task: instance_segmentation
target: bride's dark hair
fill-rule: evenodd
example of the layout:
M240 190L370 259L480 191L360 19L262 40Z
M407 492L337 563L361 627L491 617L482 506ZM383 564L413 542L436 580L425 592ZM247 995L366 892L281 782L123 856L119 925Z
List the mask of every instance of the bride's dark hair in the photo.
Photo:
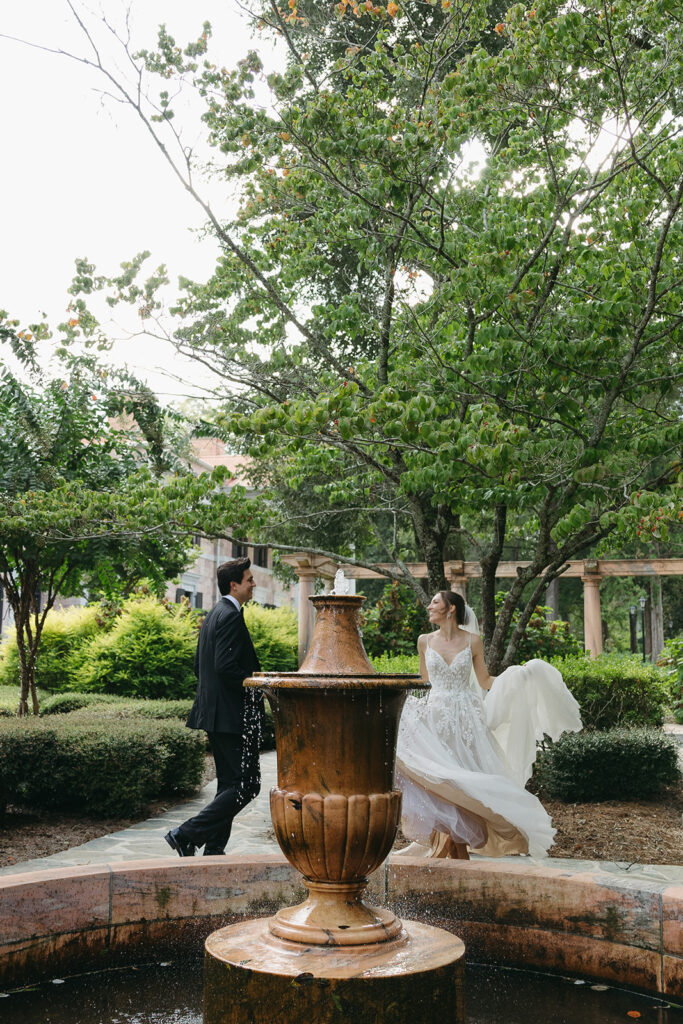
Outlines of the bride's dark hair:
M455 609L456 623L460 626L464 624L466 613L466 608L464 599L460 594L449 590L443 590L439 592L445 603Z

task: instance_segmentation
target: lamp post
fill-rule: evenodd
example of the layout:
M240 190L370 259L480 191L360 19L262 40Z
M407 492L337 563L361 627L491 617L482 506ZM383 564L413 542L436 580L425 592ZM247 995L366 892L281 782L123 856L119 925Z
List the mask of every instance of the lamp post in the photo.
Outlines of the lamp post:
M641 595L639 599L641 614L642 647L642 660L646 661L645 644L646 639L645 634L645 615L646 597Z
M631 653L635 654L638 650L637 625L637 609L635 604L631 604L629 608L630 645Z

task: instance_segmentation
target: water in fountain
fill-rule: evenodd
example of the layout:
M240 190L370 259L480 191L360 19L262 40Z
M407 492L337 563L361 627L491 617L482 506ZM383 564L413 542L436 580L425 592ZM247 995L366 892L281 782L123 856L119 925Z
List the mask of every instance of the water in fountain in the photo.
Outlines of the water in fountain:
M164 962L58 979L8 993L0 993L0 1018L4 1024L202 1024L202 985L201 962L198 958L191 963ZM683 1007L622 989L533 972L471 964L467 968L467 1024L546 1024L550 1021L559 1024L622 1024L638 1015L642 1021L660 1024L683 1024Z

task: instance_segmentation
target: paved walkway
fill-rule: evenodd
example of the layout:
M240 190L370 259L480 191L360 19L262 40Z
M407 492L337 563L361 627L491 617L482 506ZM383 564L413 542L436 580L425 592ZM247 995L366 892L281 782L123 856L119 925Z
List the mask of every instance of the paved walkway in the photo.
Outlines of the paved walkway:
M0 870L0 875L5 875L69 867L165 857L176 858L164 840L165 834L201 809L214 796L216 783L212 781L197 796L168 810L162 815L139 823L131 827L56 854L5 867ZM278 853L279 849L272 830L269 806L269 791L276 782L276 752L271 750L261 755L262 779L261 793L234 821L228 853L246 856L256 853ZM573 859L547 858L537 861L524 857L524 863L540 865L560 871L600 871L624 878L683 884L683 866L649 865L621 862L582 861ZM679 726L678 738L683 742L683 727ZM503 860L520 861L519 857L510 857Z
M164 839L165 834L196 813L215 796L216 783L213 779L194 798L168 809L163 815L152 818L120 831L90 841L62 852L5 867L0 870L0 875L67 867L171 856L176 857ZM269 791L276 783L276 751L269 751L261 754L262 785L260 794L235 818L228 850L230 854L248 855L252 853L280 852L272 830L269 805Z

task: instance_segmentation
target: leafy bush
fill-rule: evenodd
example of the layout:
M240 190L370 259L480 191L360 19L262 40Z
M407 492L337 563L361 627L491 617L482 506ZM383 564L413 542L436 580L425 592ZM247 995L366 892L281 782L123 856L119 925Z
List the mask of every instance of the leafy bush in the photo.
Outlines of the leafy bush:
M518 648L517 659L520 663L536 658L548 659L582 654L582 645L571 631L568 621L550 619L551 609L544 606L537 606L532 614ZM517 618L513 617L510 631L511 633Z
M98 606L72 607L50 611L46 618L36 662L36 682L39 687L52 692L70 689L83 657L86 642L100 630ZM19 658L15 633L11 631L2 646L2 655L0 659L0 685L18 685L20 675Z
M67 714L79 710L95 706L102 707L125 700L114 695L98 694L79 692L67 691L50 696L40 703L40 716Z
M402 654L398 655L384 654L370 658L377 673L388 674L419 674L419 656L416 654Z
M0 718L5 717L12 718L16 717L19 701L20 690L18 683L10 686L6 685L0 686ZM38 698L42 705L43 700L49 696L45 691L38 690ZM31 702L29 702L29 712L32 712Z
M285 607L271 609L250 603L245 608L245 621L249 629L263 671L296 671L298 664L298 633L297 618L293 609Z
M195 790L201 781L204 753L203 743L196 733L175 722L86 719L77 721L71 716L16 721L0 721L0 778L2 782L1 803L10 801L36 808L72 809L87 815L129 815L138 812L148 803L164 794L184 794Z
M408 655L415 654L418 636L430 628L426 611L411 589L392 581L385 586L381 597L375 606L362 610L360 617L360 622L365 649L371 659L387 654Z
M197 640L196 615L184 605L163 605L151 598L128 603L110 631L93 637L85 647L82 663L75 675L73 689L150 698L182 699L193 696L196 686L193 664Z
M606 655L595 659L582 656L553 660L553 664L562 674L565 683L580 705L584 728L602 730L621 725L661 725L669 700L669 689L664 671L635 657Z
M677 722L683 724L683 634L668 639L661 653L658 663L666 672L671 692L671 701L674 717Z
M160 721L169 720L186 721L193 703L192 699L165 700L161 699L153 700L134 698L113 697L99 694L76 694L75 696L88 698L88 704L74 710L72 718L77 719L95 716L99 719L111 721L150 719Z
M602 732L597 731L566 734L539 755L534 774L539 787L548 797L566 802L594 802L613 799L626 800L645 799L654 795L664 786L672 784L680 780L677 740L657 730L616 728Z

